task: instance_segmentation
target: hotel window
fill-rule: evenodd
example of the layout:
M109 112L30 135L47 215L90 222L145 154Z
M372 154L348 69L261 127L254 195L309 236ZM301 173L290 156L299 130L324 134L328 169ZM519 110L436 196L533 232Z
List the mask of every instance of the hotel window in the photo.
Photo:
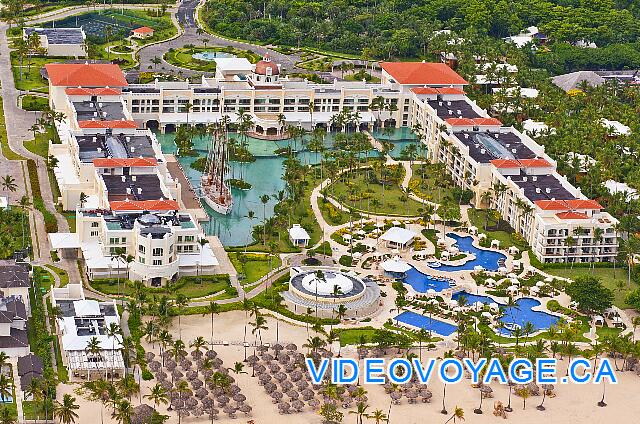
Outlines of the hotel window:
M185 242L193 242L195 240L195 236L191 235L192 236L185 236L184 238Z
M291 98L285 98L284 100L284 104L287 105L295 104L296 100Z
M152 254L153 252L153 256L162 256L163 254L163 249L161 248L154 248Z
M194 250L194 246L192 245L187 245L183 247L183 252L187 253L195 251Z
M99 226L99 223L97 222L92 222L91 225L92 228L95 228Z
M153 260L153 265L162 265L162 260Z
M99 233L97 232L99 231L91 231L90 236L93 237L97 237Z
M141 256L138 257L138 262L142 264L145 264L145 258Z
M139 245L138 248L138 250L139 252L144 254L145 252L145 247L143 245Z
M183 238L183 236L178 236L177 239L178 242L182 242Z

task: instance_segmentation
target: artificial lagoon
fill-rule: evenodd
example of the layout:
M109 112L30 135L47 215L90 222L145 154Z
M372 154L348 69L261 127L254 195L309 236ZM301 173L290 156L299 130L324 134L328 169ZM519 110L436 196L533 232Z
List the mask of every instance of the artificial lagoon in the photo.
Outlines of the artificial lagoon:
M212 219L202 227L208 234L217 235L225 246L238 246L253 242L252 228L262 222L264 217L272 218L277 200L272 196L266 204L261 203L260 197L265 194L273 196L286 187L282 177L285 157L276 155L275 150L293 146L296 157L304 164L317 165L322 157L321 153L310 151L298 141L297 146L294 146L292 140L283 140L273 141L246 137L246 147L254 155L256 160L250 163L233 162L228 178L240 178L252 185L252 189L246 190L232 189L234 205L230 215L220 215L205 205L205 209ZM194 149L199 156L178 157L187 177L196 191L199 189L201 173L190 166L198 157L206 156L209 137L193 137ZM375 132L373 137L388 138L394 145L391 155L397 150L398 156L401 149L412 143L418 143L409 128L400 128L388 133ZM167 154L176 154L176 146L174 142L175 133L156 134L161 145L162 151ZM324 142L325 149L333 151L335 133L327 133ZM369 157L379 156L379 152L373 149L362 154ZM248 218L248 211L252 211L256 214L253 219ZM240 138L238 134L230 133L230 137Z

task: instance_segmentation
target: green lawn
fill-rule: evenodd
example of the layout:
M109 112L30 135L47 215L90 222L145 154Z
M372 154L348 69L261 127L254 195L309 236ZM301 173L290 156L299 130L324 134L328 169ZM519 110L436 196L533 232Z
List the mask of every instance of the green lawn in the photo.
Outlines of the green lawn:
M352 345L360 345L360 339L363 335L365 339L365 343L370 343L376 330L371 327L362 327L364 328L359 328L339 330L339 338L341 346Z
M436 166L432 164L426 164L422 165L412 165L412 176L409 182L409 189L417 196L425 200L440 204L447 198L456 203L460 200L454 196L452 189L456 186L448 175L443 175L438 171Z
M149 294L167 294L169 298L175 298L179 293L189 298L197 298L211 295L219 292L231 287L227 276L223 275L217 275L215 276L202 276L202 282L200 283L200 279L196 277L182 277L173 285L178 289L173 289L160 288L154 289L145 287L144 291ZM95 280L89 283L94 289L108 295L118 295L118 283L116 279L111 280ZM129 297L134 295L134 289L132 283L129 281L120 280L120 290L124 291L124 295Z
M380 184L372 169L359 169L343 174L341 180L335 182L326 189L325 193L344 205L359 211L364 211L379 215L402 216L419 216L424 205L407 197L398 184L388 177L388 183ZM389 173L393 173L395 168L387 167ZM398 174L396 181L402 181L402 175Z
M0 259L8 259L12 257L14 251L31 244L30 234L30 230L28 214L23 213L19 207L14 206L10 209L6 210L0 210ZM24 235L24 244L23 241L23 233Z
M632 290L638 288L638 284L631 280L630 289L628 284L626 268L618 268L614 270L613 268L598 268L592 269L575 267L571 269L570 264L568 269L564 268L551 268L545 269L545 272L554 275L567 278L574 279L581 275L594 275L598 277L602 280L604 286L612 290L614 295L614 305L624 309L630 307L625 303L624 299L627 293Z
M500 249L505 249L511 246L515 246L522 250L529 248L526 243L513 235L516 232L504 221L500 221L501 228L496 230L491 230L496 224L492 218L489 218L487 230L484 229L488 211L483 209L468 209L468 214L471 225L476 226L479 232L487 234L487 243L490 243L492 239L500 240Z
M49 105L49 101L46 97L42 97L30 95L26 95L22 97L22 109L29 111L42 111L46 109Z
M42 402L24 401L22 403L24 418L27 420L45 419L45 412ZM53 419L52 412L52 408L48 408L47 415L47 419L52 420Z
M62 287L66 286L69 282L69 277L68 273L64 270L58 267L51 265L47 265L47 267L53 270L58 276L60 280L60 286Z
M215 61L200 60L193 57L194 54L202 52L222 52L229 53L241 58L245 58L254 63L260 60L260 56L252 52L231 47L198 47L191 48L183 47L170 50L164 55L164 59L169 63L181 67L194 70L206 72L214 72L216 68Z
M45 64L63 61L67 58L43 57L33 57L29 60L28 58L24 58L21 65L20 60L15 51L11 51L11 61L13 74L16 87L18 90L27 91L33 91L45 93L48 93L48 82L40 75L40 70Z
M278 268L281 264L281 260L277 255L271 256L271 268L269 262L269 256L262 254L249 253L245 254L241 252L230 252L229 257L234 267L238 273L244 276L244 279L240 281L244 285L251 285L267 274L270 270Z

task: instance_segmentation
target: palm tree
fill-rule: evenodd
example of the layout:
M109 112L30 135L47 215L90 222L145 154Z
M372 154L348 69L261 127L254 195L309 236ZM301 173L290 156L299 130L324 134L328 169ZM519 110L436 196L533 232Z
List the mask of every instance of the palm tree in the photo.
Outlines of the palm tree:
M194 350L200 352L201 349L207 344L205 340L202 336L199 336L191 342L190 346L194 348Z
M199 282L201 285L202 281L202 276L200 272L200 267L202 263L202 257L204 246L210 242L205 238L203 237L198 239L198 243L200 246L200 261L198 264L198 268L197 273L199 278Z
M132 417L134 413L133 407L131 403L127 400L122 400L118 402L114 411L112 414L112 418L116 420L118 424L131 424Z
M181 338L181 316L182 308L186 307L188 304L188 299L184 294L180 293L178 293L175 298L174 303L177 309L178 309L179 331L179 338Z
M266 206L270 198L271 197L267 194L262 194L264 195L260 196L260 200L263 206L263 244L266 245Z
M371 414L367 414L366 417L367 419L371 419L375 421L375 424L382 424L380 423L387 420L387 416L382 410L378 409Z
M76 398L68 394L64 394L62 403L57 401L56 400L53 411L53 416L58 418L61 424L73 424L78 417L78 415L75 411L79 409L79 406L76 402Z
M168 393L166 389L160 384L156 383L150 390L149 394L143 396L152 401L155 405L157 410L160 404L167 404L169 399Z
M456 406L453 413L450 418L446 421L445 420L445 424L453 420L454 424L458 418L459 421L460 420L464 421L464 411L461 407Z
M107 329L107 337L112 339L112 350L115 351L115 344L117 340L117 337L122 334L120 326L116 323L112 322ZM111 376L112 382L113 380L113 373L115 366L115 357L114 355L113 360Z
M87 355L93 358L95 362L101 362L100 353L102 350L100 343L97 337L93 336L87 343L85 347L85 351ZM90 378L89 373L91 372L87 368L87 380L91 379Z
M206 310L203 316L207 314L208 312L211 316L211 344L213 344L214 336L214 316L219 314L221 309L219 304L214 301L210 301L208 305L206 306Z
M267 330L268 328L265 317L261 315L259 313L255 315L255 321L250 324L253 328L252 329L252 334L256 337L256 341L260 338L260 344L262 347L262 339L261 334L262 330Z
M30 199L26 196L22 196L18 204L19 206L22 210L21 218L22 232L22 247L24 250L25 246L25 233L24 216L26 215L26 211L30 208L31 204L31 203Z
M10 411L8 407L5 406L0 408L0 424L15 424L18 422L16 417L12 411Z
M369 405L364 402L357 402L356 406L356 410L350 411L349 410L349 414L353 414L356 415L356 424L362 424L363 420L363 417L367 416L366 415L366 410L368 409Z
M40 409L38 406L43 400L44 393L43 395L41 380L38 378L34 378L28 383L30 384L26 387L25 394L27 398L31 398L34 405L34 411L36 415L37 420L39 421L39 417Z
M2 187L2 189L11 192L15 192L17 189L17 185L15 179L12 175L6 175L1 178L0 184Z

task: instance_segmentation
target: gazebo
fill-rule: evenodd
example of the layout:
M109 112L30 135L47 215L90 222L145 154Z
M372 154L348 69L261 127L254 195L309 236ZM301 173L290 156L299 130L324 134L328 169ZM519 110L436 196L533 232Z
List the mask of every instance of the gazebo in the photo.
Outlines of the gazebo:
M288 231L290 240L295 246L300 247L306 247L310 241L310 237L307 231L299 224L294 224Z
M417 235L416 233L410 230L400 227L395 226L388 229L380 238L382 240L386 242L386 246L390 248L395 248L403 250L408 248L414 241L414 240Z
M381 266L386 276L394 278L405 278L406 274L412 267L407 263L403 261L397 256L392 258L381 263L380 267Z

